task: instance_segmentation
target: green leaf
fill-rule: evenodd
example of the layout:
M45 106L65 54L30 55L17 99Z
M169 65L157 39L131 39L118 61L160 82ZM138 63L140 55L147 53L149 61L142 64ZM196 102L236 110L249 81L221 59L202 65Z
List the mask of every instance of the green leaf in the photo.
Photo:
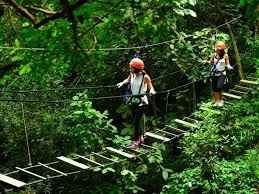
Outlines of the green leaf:
M193 6L198 2L195 0L189 0L189 4Z
M162 176L164 180L167 180L168 178L168 171L167 170L163 170L162 172Z
M23 60L23 57L21 56L17 56L17 55L11 58L12 63L13 62L15 62Z
M28 22L26 22L22 24L22 27L29 27L30 25L30 23Z
M109 172L115 172L115 170L114 169L109 167L110 168L106 168L102 170L102 173L105 174Z
M21 68L20 72L19 70L19 75L23 75L28 73L31 72L32 69L31 69L30 65L23 65Z
M76 111L74 112L73 113L73 114L78 115L83 114L85 112L83 111Z
M189 14L193 17L197 17L196 11L195 13L193 10L189 10Z
M180 9L174 9L173 11L179 15L185 16L183 15L185 15L184 10Z
M19 48L20 46L20 41L17 39L15 39L15 47Z

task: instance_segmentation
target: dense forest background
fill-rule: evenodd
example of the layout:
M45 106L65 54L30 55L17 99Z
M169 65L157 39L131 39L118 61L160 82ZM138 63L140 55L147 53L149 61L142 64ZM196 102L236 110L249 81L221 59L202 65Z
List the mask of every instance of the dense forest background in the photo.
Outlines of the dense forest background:
M197 103L208 100L210 95L209 83L205 81L210 73L210 66L203 63L213 53L213 46L216 40L226 40L231 63L236 68L230 75L231 83L236 83L242 77L252 76L258 79L259 49L259 23L258 19L259 7L257 0L128 0L100 0L96 1L78 0L62 0L58 1L40 0L0 0L0 143L0 173L12 171L17 166L26 166L30 163L53 161L59 155L87 154L93 151L99 151L107 145L125 145L129 142L132 131L129 116L129 111L122 98L98 98L105 96L116 96L124 93L114 86L128 75L128 63L137 51L145 63L147 72L151 75L156 91L163 91L196 80L196 85L184 100L176 101L175 94L171 95L169 99L170 106L166 107L166 93L156 94L156 106L150 107L147 120L147 128L151 130L165 122L169 123L177 116L185 115L195 111ZM221 193L250 194L259 192L258 182L259 176L258 158L259 116L258 90L252 92L248 97L223 110L218 114L214 112L196 113L205 120L198 130L183 138L177 147L156 145L158 149L134 163L124 162L118 166L106 168L97 173L84 174L27 188L19 193L169 193ZM28 161L25 128L28 134L31 161ZM193 100L194 91L198 98Z

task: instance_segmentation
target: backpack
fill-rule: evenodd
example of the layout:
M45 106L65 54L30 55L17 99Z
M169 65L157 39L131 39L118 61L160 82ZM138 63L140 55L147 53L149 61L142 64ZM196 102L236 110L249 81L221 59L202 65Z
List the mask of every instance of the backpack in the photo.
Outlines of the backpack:
M142 72L143 75L141 83L139 89L138 94L133 96L133 95L129 97L127 104L133 106L139 106L141 104L143 95L140 95L141 89L143 85L145 75L146 74Z

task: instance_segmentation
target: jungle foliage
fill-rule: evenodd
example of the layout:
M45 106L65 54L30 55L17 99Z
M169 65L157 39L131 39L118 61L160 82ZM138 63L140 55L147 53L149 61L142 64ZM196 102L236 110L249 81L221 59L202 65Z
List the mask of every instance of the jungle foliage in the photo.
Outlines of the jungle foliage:
M1 89L0 106L0 173L8 172L18 165L24 166L28 165L26 142L24 130L28 130L32 162L49 162L59 155L73 156L73 153L87 154L93 151L99 151L107 145L121 146L129 145L131 129L129 111L121 98L97 100L93 97L119 95L120 91L113 86L128 75L128 63L137 50L145 63L147 71L154 80L156 91L170 89L192 80L199 81L201 88L196 88L197 98L202 100L202 93L210 94L203 80L209 76L211 66L204 64L204 60L209 59L213 51L213 46L216 40L226 40L232 66L236 64L236 54L233 48L233 39L229 35L229 29L223 23L238 18L230 24L237 42L245 75L259 77L258 4L257 0L137 0L103 0L99 1L73 0L47 1L43 0L0 0L0 85ZM258 158L259 115L258 92L255 91L245 99L227 107L218 114L214 112L196 112L197 116L204 120L197 131L193 131L180 141L181 149L155 144L155 149L135 163L123 162L119 165L97 170L96 174L76 176L63 182L52 182L48 185L38 185L20 193L57 193L61 192L76 193L209 193L258 193ZM165 119L170 122L176 115L177 103L183 110L192 109L193 100L189 95L185 101L176 101L173 92L168 103L173 104L166 115L166 95L156 95L159 112L151 109L147 121L147 128L160 127ZM232 71L229 79L235 81L239 79L237 71Z
M258 189L258 183L257 185L259 167L256 161L258 160L258 149L259 131L258 110L259 106L258 101L258 94L253 98L253 103L244 100L228 106L228 109L224 111L212 111L196 112L196 114L204 119L204 121L196 132L188 134L181 142L184 156L180 158L183 164L187 164L184 171L180 173L174 173L169 177L168 184L164 186L164 193L187 193L191 192L198 193L256 193ZM212 105L208 104L204 107L209 107ZM178 160L174 163L181 162Z

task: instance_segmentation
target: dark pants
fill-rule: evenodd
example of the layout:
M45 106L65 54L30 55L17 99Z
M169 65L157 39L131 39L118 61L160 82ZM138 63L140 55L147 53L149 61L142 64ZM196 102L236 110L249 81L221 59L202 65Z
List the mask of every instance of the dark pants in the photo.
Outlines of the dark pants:
M213 76L212 79L212 88L214 92L221 92L223 90L226 77L225 75L221 75L219 76Z
M133 118L134 132L134 140L138 140L142 134L143 136L144 134L144 126L142 129L141 124L141 122L140 124L141 119L145 112L147 107L148 106L144 105L142 106L131 106L132 114Z

